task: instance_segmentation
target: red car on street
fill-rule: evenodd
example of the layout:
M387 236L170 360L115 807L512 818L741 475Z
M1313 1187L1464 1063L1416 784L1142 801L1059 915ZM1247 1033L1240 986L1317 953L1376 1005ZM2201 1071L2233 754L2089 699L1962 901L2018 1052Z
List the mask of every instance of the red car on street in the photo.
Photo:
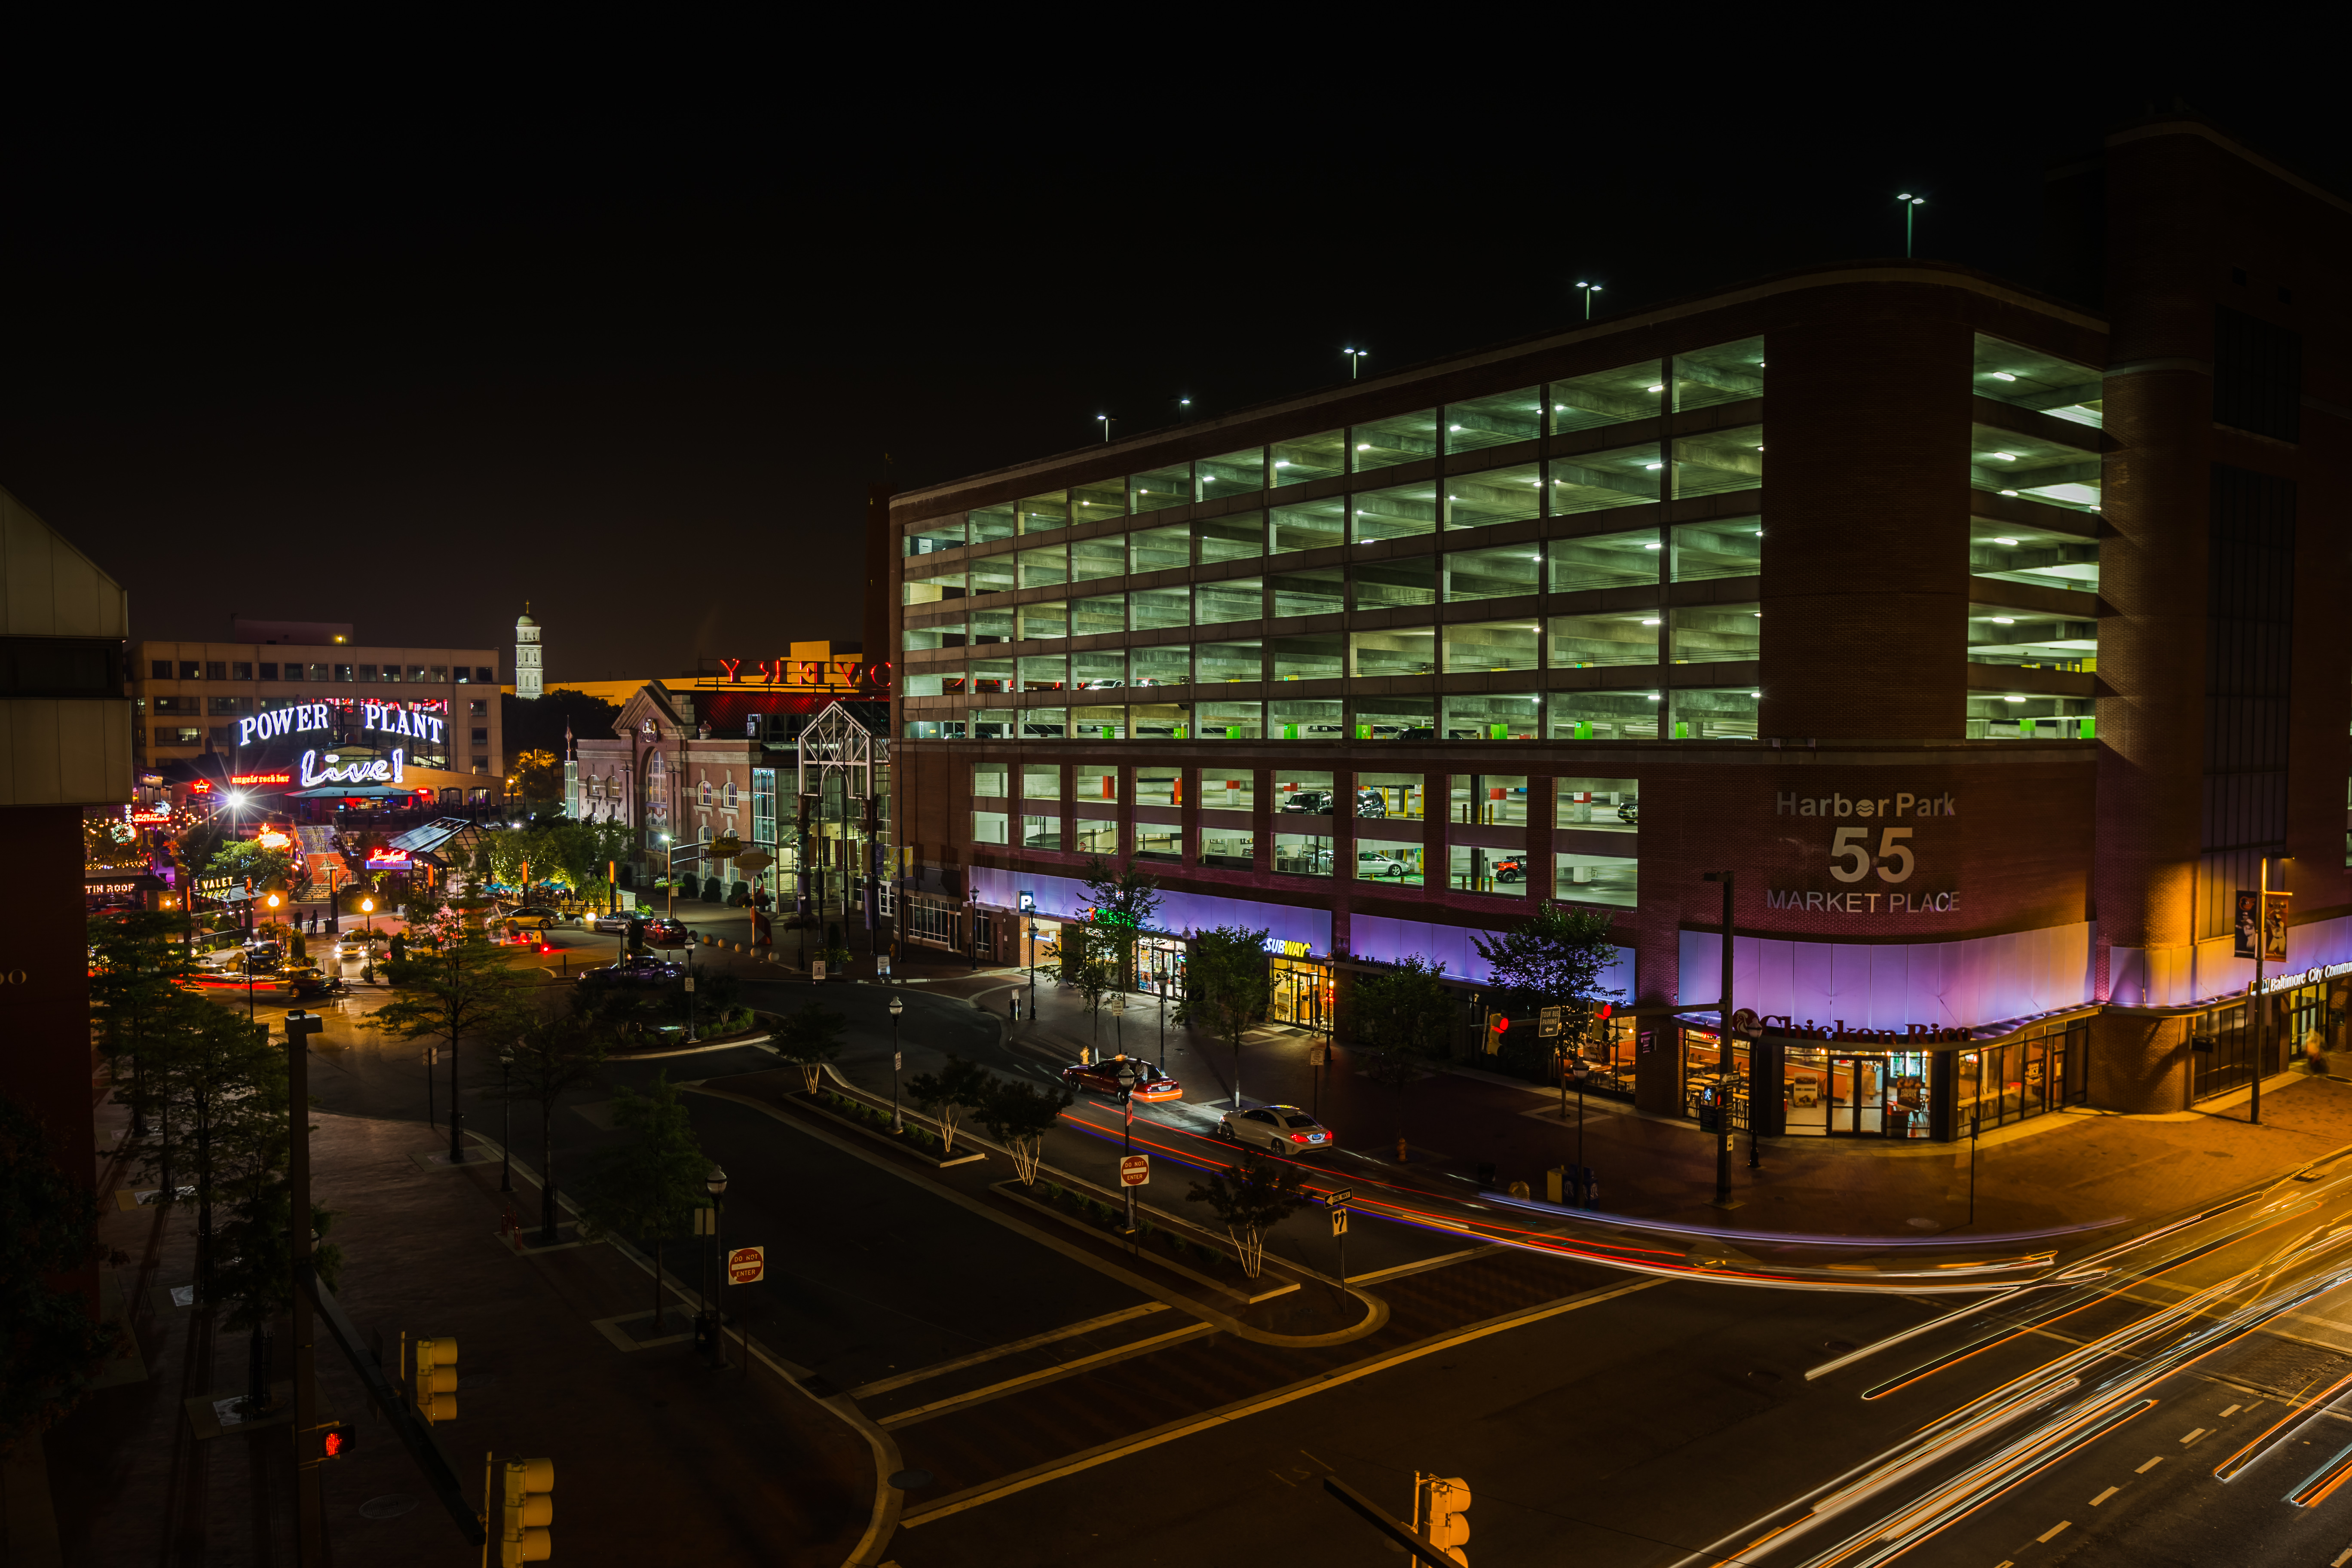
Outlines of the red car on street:
M657 917L644 922L644 940L650 946L666 948L685 945L688 929L682 922L665 917Z
M1077 1089L1088 1089L1115 1098L1119 1089L1116 1075L1120 1062L1132 1061L1139 1074L1131 1096L1137 1101L1153 1101L1181 1099L1183 1094L1179 1081L1148 1060L1119 1056L1065 1068L1061 1076L1066 1085Z

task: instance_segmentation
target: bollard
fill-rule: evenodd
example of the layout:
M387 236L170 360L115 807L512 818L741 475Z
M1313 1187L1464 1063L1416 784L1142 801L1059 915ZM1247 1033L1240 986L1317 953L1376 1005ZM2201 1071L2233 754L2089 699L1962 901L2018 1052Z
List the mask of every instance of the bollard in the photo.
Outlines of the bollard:
M1564 1167L1555 1166L1546 1171L1546 1201L1554 1205L1563 1205L1566 1187L1566 1174Z

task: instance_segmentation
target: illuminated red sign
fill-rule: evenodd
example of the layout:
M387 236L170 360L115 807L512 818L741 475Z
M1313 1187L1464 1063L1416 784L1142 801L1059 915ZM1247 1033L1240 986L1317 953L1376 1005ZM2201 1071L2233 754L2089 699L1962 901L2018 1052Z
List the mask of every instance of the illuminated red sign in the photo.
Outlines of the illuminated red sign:
M207 781L200 780L194 781L190 786L192 793L208 793L213 789L213 785Z
M405 871L415 868L410 855L404 851L385 848L369 851L365 859L366 869L373 870Z
M287 772L232 774L229 781L233 785L261 785L284 784L291 782L291 773Z
M772 662L755 662L749 673L744 668L745 660L718 658L720 681L730 684L820 689L865 688L888 689L894 685L895 667L889 661L869 664L841 660L792 659L779 658Z

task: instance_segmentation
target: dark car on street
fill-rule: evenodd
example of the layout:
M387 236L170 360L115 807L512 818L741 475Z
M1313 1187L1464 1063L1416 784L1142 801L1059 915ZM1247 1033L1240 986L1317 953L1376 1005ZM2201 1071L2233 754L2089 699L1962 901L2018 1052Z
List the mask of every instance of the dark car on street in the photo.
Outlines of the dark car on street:
M658 917L646 921L644 925L644 940L647 944L657 947L677 947L685 945L688 928L682 922L665 917Z
M684 973L682 966L662 960L640 957L629 959L609 966L587 970L581 977L581 985L598 988L613 986L660 986L677 984Z

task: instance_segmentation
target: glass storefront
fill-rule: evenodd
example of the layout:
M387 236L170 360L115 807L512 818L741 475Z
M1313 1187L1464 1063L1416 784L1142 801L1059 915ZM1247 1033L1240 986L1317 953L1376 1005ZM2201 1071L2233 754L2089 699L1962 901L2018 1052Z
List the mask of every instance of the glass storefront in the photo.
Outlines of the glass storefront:
M1792 1045L1783 1054L1781 1079L1786 1132L1790 1135L1925 1138L1931 1136L1930 1068L1932 1058L1928 1053L1843 1053L1823 1048L1801 1048Z
M1329 963L1310 958L1277 957L1271 958L1273 990L1270 1016L1274 1021L1327 1032L1333 1014L1333 972Z
M1635 1033L1633 1018L1622 1016L1593 1025L1577 1044L1576 1057L1585 1064L1585 1090L1631 1100L1635 1089Z
M1181 939L1150 935L1139 937L1137 948L1138 989L1153 996L1164 994L1171 999L1181 999L1184 994L1185 945Z
M1750 1047L1745 1039L1733 1041L1729 1079L1725 1078L1719 1040L1716 1033L1685 1027L1682 1030L1684 1075L1683 1112L1699 1122L1703 1131L1717 1131L1723 1109L1728 1106L1732 1128L1743 1130L1748 1126L1750 1072Z
M1953 1093L1954 1136L1967 1136L1973 1120L1979 1132L2084 1101L2087 1092L2088 1022L2080 1019L2070 1026L2045 1028L2032 1036L1978 1047L1957 1053Z

